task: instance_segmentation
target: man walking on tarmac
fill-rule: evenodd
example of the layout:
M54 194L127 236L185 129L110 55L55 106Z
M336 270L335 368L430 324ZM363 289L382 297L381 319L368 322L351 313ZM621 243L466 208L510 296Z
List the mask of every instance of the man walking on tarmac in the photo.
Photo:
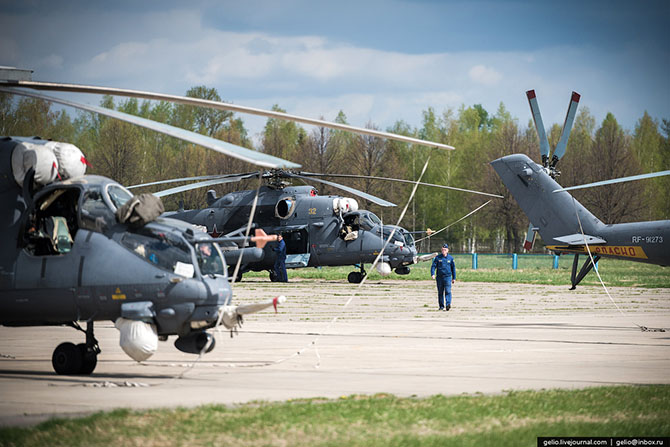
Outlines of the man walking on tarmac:
M431 272L432 278L437 280L438 300L439 310L450 311L451 303L452 298L451 293L451 288L455 281L456 277L456 271L454 259L449 253L449 249L448 244L445 243L442 248L440 253L433 261L431 268Z

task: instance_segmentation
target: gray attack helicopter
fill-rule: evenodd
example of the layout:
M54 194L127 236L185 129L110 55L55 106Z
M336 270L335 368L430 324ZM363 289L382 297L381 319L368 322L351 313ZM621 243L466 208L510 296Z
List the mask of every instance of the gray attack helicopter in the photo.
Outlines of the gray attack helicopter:
M573 92L560 139L549 162L549 145L543 125L535 92L530 90L527 95L540 141L542 164L537 164L524 154L509 155L490 162L494 169L531 222L525 246L531 248L536 232L539 232L548 249L558 254L575 253L572 269L571 280L573 290L589 272L600 258L607 257L666 266L670 265L670 220L609 224L603 223L566 191L666 175L670 175L670 171L666 171L609 180L565 188L561 187L554 179L560 174L556 169L557 164L564 154L580 95ZM589 256L577 273L580 254Z
M189 180L202 181L153 193L159 197L216 184L236 182L243 179L262 178L266 183L257 190L236 191L217 199L214 190L207 191L208 208L167 213L166 216L186 221L205 228L214 237L224 233L228 236L239 235L250 216L254 199L258 193L254 225L267 233L282 234L287 246L287 268L296 268L326 266L357 266L361 271L352 271L348 276L349 283L360 283L366 274L365 263L372 264L383 250L377 269L384 277L393 271L400 275L410 274L410 265L434 257L430 255L418 256L412 233L399 226L383 224L380 218L370 211L359 209L356 199L336 195L320 196L314 186L290 186L287 182L291 180L315 181L343 190L383 207L391 207L395 204L348 186L318 178L324 176L377 179L396 182L417 183L406 180L380 177L334 174L323 174L275 169L266 172L167 180L134 186L138 187ZM276 255L268 245L264 251L244 258L236 280L240 280L244 272L270 270L270 280L275 280L272 269ZM491 194L440 185L418 182L424 185L498 197Z
M151 215L162 213L162 204L146 205L143 196L135 197L123 186L108 178L84 174L86 161L80 150L71 144L33 138L5 137L0 140L0 323L6 326L68 325L85 333L85 343L62 343L53 351L52 364L57 374L91 374L96 366L100 347L94 335L95 321L112 320L120 332L120 345L128 355L139 362L155 353L158 341L176 335L175 346L183 352L197 354L213 350L214 338L206 330L222 324L232 331L243 321L241 316L275 306L285 298L279 297L256 304L233 306L231 302L232 293L219 245L206 233L185 222ZM3 70L0 92L38 97L144 126L265 167L296 167L293 163L173 127L106 109L43 96L16 89L15 73ZM239 238L229 238L224 242L244 245ZM85 331L78 323L86 321ZM262 246L262 236L256 243Z

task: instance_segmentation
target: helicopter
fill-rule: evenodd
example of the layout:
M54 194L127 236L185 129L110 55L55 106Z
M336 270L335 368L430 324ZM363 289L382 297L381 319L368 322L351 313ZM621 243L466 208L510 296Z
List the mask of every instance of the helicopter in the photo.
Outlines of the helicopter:
M573 91L560 139L550 160L548 140L545 133L534 90L528 90L527 95L540 141L542 164L534 163L526 154L516 154L505 156L491 162L493 168L531 222L525 245L526 249L532 247L535 233L539 232L548 249L558 254L574 253L571 277L571 291L575 288L591 270L601 257L607 257L666 266L670 265L670 220L666 220L612 224L603 223L566 191L665 175L669 175L670 171L634 176L565 188L561 187L555 180L559 173L555 167L564 154L580 95ZM579 255L588 255L578 273Z
M57 346L52 354L52 365L57 374L92 374L101 350L94 334L95 321L113 320L119 330L121 347L134 361L146 360L156 351L158 342L176 334L175 346L182 352L197 354L212 351L216 340L207 330L221 324L232 331L240 325L244 315L278 305L286 299L281 296L255 304L232 306L232 294L219 244L211 236L184 222L158 216L163 209L159 199L150 200L135 196L120 184L106 177L85 174L86 158L75 145L38 138L5 137L0 140L0 206L2 219L0 237L0 325L12 326L66 325L85 333L85 343L64 342ZM267 167L292 167L296 164L180 129L110 110L38 95L43 99L87 110L155 129ZM1 92L30 96L34 94L2 86ZM244 247L239 238L226 241ZM260 234L256 244L262 246L264 239ZM78 323L86 321L86 330Z
M229 183L255 177L266 181L258 190L233 191L218 199L214 190L207 191L208 208L167 212L166 216L186 221L205 228L214 237L223 233L229 236L238 234L249 217L253 198L258 195L254 225L268 233L282 233L287 247L286 268L297 268L327 266L355 266L361 270L350 272L347 278L350 283L360 283L366 275L365 264L374 262L383 249L377 270L384 277L393 271L400 275L408 275L413 264L432 259L432 254L418 256L412 232L399 226L383 224L380 218L370 211L360 209L356 199L337 195L320 196L317 189L311 185L291 186L286 181L293 179L319 182L346 191L383 207L396 206L392 203L351 187L319 178L325 176L375 179L409 183L457 190L497 197L502 196L452 187L392 178L343 174L322 174L281 169L275 169L263 172L166 180L133 186L131 188L189 180L203 181L153 193L159 197L221 183ZM235 280L240 281L244 272L269 270L271 281L276 279L272 269L276 256L269 245L256 259L247 256Z

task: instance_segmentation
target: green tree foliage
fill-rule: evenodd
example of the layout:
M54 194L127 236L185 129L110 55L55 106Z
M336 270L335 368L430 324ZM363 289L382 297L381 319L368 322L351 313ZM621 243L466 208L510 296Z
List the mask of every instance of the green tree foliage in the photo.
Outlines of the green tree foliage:
M275 119L267 119L260 145L263 152L301 163L303 170L327 173L348 173L416 180L426 160L431 159L422 181L504 195L504 199L494 199L480 212L428 240L420 247L420 251L434 251L446 240L455 252L479 251L520 252L528 224L526 218L488 163L494 159L514 153L522 153L539 162L539 143L532 119L521 125L501 103L493 114L479 104L439 112L430 107L423 111L421 125L416 129L402 121L395 122L387 131L452 145L458 149L451 151L363 136L326 128L305 129L296 123ZM78 113L74 118L43 101L0 94L0 129L4 135L34 136L72 142L81 148L93 165L87 172L108 176L127 185L178 177L256 171L257 167L149 130L88 113ZM582 106L577 114L565 155L558 165L560 172L559 183L568 186L640 173L670 169L670 119L658 121L645 112L631 133L624 131L611 113L598 125L587 107ZM574 196L606 223L670 218L670 204L664 193L670 189L670 177L578 191ZM177 126L249 148L254 148L242 119L229 112L159 102L127 100L116 103L112 97L106 96L101 101L102 106ZM484 197L462 192L420 187L401 225L414 231L437 230L451 224L486 201ZM399 204L393 208L382 208L359 199L360 206L378 214L387 223L395 224L410 195L412 185L371 180L335 179L341 182ZM205 191L195 190L165 199L167 209L175 209L181 201L186 208L205 206ZM188 96L220 101L219 93L213 88L197 86L187 92ZM259 182L251 180L214 187L219 195L235 190L256 188ZM555 147L561 132L560 123L547 128L550 145ZM322 194L349 194L315 183ZM334 121L347 124L345 112L340 111ZM272 110L284 111L275 105Z
M262 144L264 152L277 157L289 160L295 160L299 152L299 144L306 138L306 134L305 130L294 122L273 118L269 118L266 123L262 139ZM272 106L272 111L286 113L276 104Z

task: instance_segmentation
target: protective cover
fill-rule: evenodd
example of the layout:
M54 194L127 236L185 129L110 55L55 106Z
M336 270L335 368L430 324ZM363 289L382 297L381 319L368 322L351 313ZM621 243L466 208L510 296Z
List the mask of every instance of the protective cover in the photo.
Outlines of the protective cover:
M142 194L138 196L134 196L116 211L116 217L119 222L128 224L132 226L140 227L154 220L164 212L164 208L161 199L151 194Z
M12 169L15 180L21 187L27 171L32 167L35 171L34 182L40 185L45 185L54 181L58 176L58 162L56 156L52 150L45 145L41 144L35 144L28 142L23 142L16 145L12 153Z
M62 179L76 178L85 175L87 163L85 156L79 148L69 143L55 142L48 142L45 146L52 149L58 161L58 169Z
M131 320L120 317L115 322L115 326L120 332L120 345L124 352L133 359L138 362L143 361L151 357L157 351L158 341L156 326L152 324L137 320Z

